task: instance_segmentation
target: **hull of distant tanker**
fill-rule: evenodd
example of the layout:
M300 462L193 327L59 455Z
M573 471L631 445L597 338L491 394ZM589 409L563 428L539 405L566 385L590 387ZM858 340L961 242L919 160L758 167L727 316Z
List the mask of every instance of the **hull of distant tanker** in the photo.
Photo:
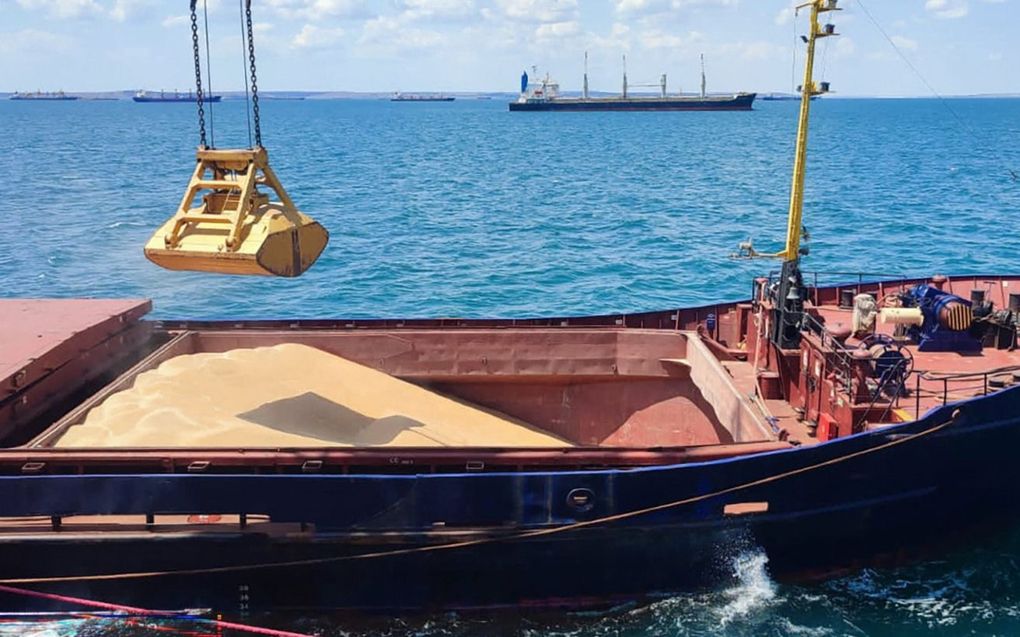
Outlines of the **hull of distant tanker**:
M545 101L511 102L509 106L509 111L748 111L752 109L756 94L751 93L722 98L634 98L560 99Z

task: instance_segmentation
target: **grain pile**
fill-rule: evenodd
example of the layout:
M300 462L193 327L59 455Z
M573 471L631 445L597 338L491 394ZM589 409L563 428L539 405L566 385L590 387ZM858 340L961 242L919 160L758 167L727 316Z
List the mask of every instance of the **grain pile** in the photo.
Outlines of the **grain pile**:
M176 357L137 377L132 388L114 394L87 415L83 423L70 427L54 446L61 447L383 447L481 446L504 447L567 447L571 444L505 415L460 402L338 356L305 345L283 344L276 346L216 353L201 353Z

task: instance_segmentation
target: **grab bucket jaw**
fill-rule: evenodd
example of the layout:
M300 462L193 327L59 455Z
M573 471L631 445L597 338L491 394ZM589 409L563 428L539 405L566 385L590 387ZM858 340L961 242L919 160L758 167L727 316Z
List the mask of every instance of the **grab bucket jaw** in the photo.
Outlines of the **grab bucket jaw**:
M145 246L145 256L154 263L168 269L247 275L299 276L315 262L328 242L328 232L319 223L297 210L270 167L265 149L213 150L199 148L197 152L197 166L177 213L155 233ZM268 195L259 192L258 186L265 186L275 192L280 201L270 202ZM196 197L203 192L200 204L194 207Z

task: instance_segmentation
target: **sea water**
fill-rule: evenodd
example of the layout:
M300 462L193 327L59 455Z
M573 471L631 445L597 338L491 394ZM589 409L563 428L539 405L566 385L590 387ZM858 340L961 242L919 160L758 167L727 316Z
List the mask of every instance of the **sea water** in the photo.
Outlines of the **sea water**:
M317 264L298 280L243 278L163 271L145 260L141 247L154 230L174 212L194 166L195 110L190 105L119 102L0 102L0 280L6 297L142 297L154 299L156 317L201 319L579 315L665 309L747 297L753 277L778 266L774 262L731 259L739 243L751 237L759 251L780 250L784 239L798 104L762 102L750 113L509 113L501 101L460 100L453 103L391 103L387 101L262 101L262 126L272 165L298 206L328 227L332 241ZM1020 172L1020 100L822 100L814 103L804 220L811 237L803 268L831 282L858 272L895 275L1020 273L1020 187L1008 171ZM1020 633L1020 530L902 567L856 571L814 583L773 582L766 557L752 546L733 547L731 587L598 613L442 615L394 618L253 617L253 622L330 635L510 635L579 637L611 635L1007 635ZM167 627L93 619L37 624L0 624L0 634L166 634ZM243 101L214 105L210 126L219 148L249 144Z
M175 211L195 164L196 113L190 104L137 104L130 102L0 102L0 275L6 296L127 296L152 298L161 318L468 317L588 314L662 309L747 297L753 276L777 266L771 262L732 260L739 242L752 238L759 251L779 250L784 240L798 104L760 102L753 112L687 113L510 113L501 101L462 100L452 103L392 103L388 101L262 101L264 139L272 164L295 202L329 229L332 240L317 264L298 280L166 272L146 261L141 247L156 228ZM825 100L815 101L804 222L812 237L804 270L903 274L1018 272L1015 216L1020 208L1020 186L1010 180L1008 169L1020 171L1020 100ZM210 118L217 147L248 145L243 102L215 104Z

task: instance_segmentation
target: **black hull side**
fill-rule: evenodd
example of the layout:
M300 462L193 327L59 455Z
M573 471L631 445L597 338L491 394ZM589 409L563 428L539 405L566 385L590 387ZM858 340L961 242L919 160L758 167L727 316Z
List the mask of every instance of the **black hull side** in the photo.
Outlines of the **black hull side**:
M4 534L0 539L3 579L21 578L190 569L312 560L298 565L115 580L24 584L32 588L143 606L217 608L224 611L292 608L431 609L515 606L578 606L714 586L730 581L734 556L762 553L775 577L818 573L893 554L941 545L979 526L998 525L1015 519L1014 490L1020 474L1014 451L1020 446L1020 387L938 409L916 422L809 447L730 460L638 470L518 474L457 474L446 476L200 476L196 475L0 477L0 499L7 514L69 513L86 505L95 512L121 513L147 506L155 510L213 512L227 509L268 512L276 519L310 520L309 533L218 532L95 534L90 538L67 531ZM583 511L571 510L563 495L577 489L591 490L596 505ZM725 505L767 502L767 511L727 516ZM652 508L656 511L579 528L570 524ZM2 594L0 608L34 608L34 601ZM439 550L420 548L485 537L500 540ZM520 532L565 525L566 531L529 536ZM663 508L663 504L693 498L696 502Z
M509 111L717 111L752 111L756 94L742 94L731 98L685 99L674 100L645 98L625 99L562 100L543 102L510 102Z

